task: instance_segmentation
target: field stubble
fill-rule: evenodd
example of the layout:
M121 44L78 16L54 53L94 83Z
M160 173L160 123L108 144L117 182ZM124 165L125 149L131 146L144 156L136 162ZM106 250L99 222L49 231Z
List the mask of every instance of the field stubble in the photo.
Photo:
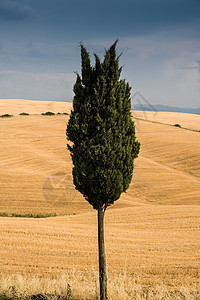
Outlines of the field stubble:
M96 299L97 283L97 242L97 217L95 212L74 188L71 172L72 165L69 153L66 148L65 130L68 117L61 115L49 116L31 115L29 116L14 116L13 118L0 120L2 130L0 151L1 155L0 170L0 211L5 213L38 214L77 214L43 219L17 218L0 217L0 266L3 277L1 281L5 288L17 279L16 286L23 290L28 283L28 290L34 292L49 291L56 286L59 290L69 282L75 295L82 291L85 297ZM133 299L137 293L139 299L198 299L197 292L199 288L199 269L200 245L199 241L200 217L200 155L200 144L199 133L185 130L162 124L140 121L136 123L137 137L141 144L140 156L136 161L133 179L129 189L114 206L106 211L106 247L109 281L110 299ZM44 111L50 110L46 107L41 106ZM171 292L178 289L174 297ZM58 103L57 111L62 111ZM170 123L170 114L168 118L166 122ZM178 295L178 291L184 296ZM53 181L56 177L58 182ZM145 297L146 292L149 298ZM180 123L180 113L178 121Z

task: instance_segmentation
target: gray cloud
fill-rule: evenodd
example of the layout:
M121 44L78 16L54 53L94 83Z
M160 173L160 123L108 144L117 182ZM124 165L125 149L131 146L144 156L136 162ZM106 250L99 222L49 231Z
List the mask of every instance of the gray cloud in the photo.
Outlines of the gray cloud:
M199 67L196 67L191 66L187 67L182 67L179 69L183 70L186 70L199 69Z
M8 70L30 72L65 72L70 73L76 71L79 66L79 59L78 61L80 55L79 50L80 50L76 43L64 43L62 42L58 43L54 42L50 43L35 42L11 41L5 41L0 44L0 49L2 45L0 52L1 70Z
M22 5L16 2L15 2L8 0L1 0L0 3L0 20L8 20L10 21L23 20L27 19L33 16L33 10L31 7Z
M195 61L199 64L198 69L200 73L200 60Z
M119 38L118 50L124 52L121 58L121 65L125 65L122 76L129 80L134 89L140 91L147 98L155 103L192 106L187 102L192 100L194 106L198 106L200 87L198 79L200 72L200 43L199 39L200 17L200 0L100 0L20 0L0 0L0 59L1 63L0 78L0 98L5 97L11 98L60 99L72 97L73 77L69 81L63 74L72 74L74 70L80 72L80 49L77 42L82 41L90 52L93 60L93 51L103 57L105 47L109 47L115 39Z
M13 99L13 98L22 99L27 99L50 100L72 100L73 94L73 87L75 80L76 75L73 73L33 73L27 72L5 71L0 71L0 92L1 90L0 98L4 99L8 98Z
M174 28L184 29L184 35L191 35L187 33L192 31L194 35L198 32L200 17L199 19L200 2L193 0L188 1L178 0L162 0L164 1L156 0L128 0L122 1L118 0L102 1L92 5L90 0L88 0L79 2L80 8L74 6L75 4L70 7L67 0L61 4L66 8L61 12L58 12L62 19L66 18L64 14L67 10L67 18L70 22L77 17L73 12L82 11L78 18L80 20L81 26L77 27L79 33L87 31L95 34L102 35L102 31L104 36L117 35L118 37L123 36L125 31L128 36L148 35L157 32L161 32L164 30L174 30ZM65 21L61 24L65 25L67 21ZM194 27L193 22L196 22Z
M48 32L48 36L43 34L43 38L54 37L62 39L68 37L82 40L90 38L101 37L105 38L109 37L123 37L125 31L127 36L132 36L149 35L170 30L173 32L175 28L179 29L178 36L199 36L200 16L199 18L200 0L192 0L188 1L180 0L126 0L122 1L118 0L104 0L100 1L94 0L57 0L40 0L28 1L30 7L26 7L26 0L0 0L0 18L10 20L25 19L33 14L33 9L37 14L37 20L31 28L31 35L35 35L40 36L43 32ZM24 27L21 31L27 34L28 28Z

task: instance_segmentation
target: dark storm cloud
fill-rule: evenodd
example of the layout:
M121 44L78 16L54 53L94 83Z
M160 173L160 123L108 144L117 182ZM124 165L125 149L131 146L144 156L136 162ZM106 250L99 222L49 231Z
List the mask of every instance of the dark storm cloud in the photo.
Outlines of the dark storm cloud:
M22 5L16 2L8 0L1 0L0 3L0 20L7 20L11 21L20 20L25 20L33 16L33 9L27 6Z
M124 51L122 62L126 67L123 72L125 77L130 79L136 89L144 93L145 97L154 99L162 99L164 104L175 101L178 107L178 101L186 104L192 98L196 107L199 100L200 85L198 77L200 72L195 71L200 65L199 56L200 42L199 38L200 18L200 0L82 0L0 0L0 56L2 77L0 79L1 98L5 97L16 98L14 97L42 99L49 98L63 99L64 93L72 94L72 78L68 77L69 85L66 93L65 84L61 87L59 82L65 80L62 74L67 73L73 75L73 71L79 71L80 65L80 49L77 42L82 41L91 53L96 52L103 57L104 48L109 46L115 39L119 37L119 52ZM57 84L51 89L53 80ZM55 96L62 90L59 98ZM37 85L37 94L34 93Z
M193 33L199 34L198 29L199 22L200 0L126 0L122 1L116 0L99 1L91 0L56 0L35 0L28 3L40 14L43 25L51 27L52 33L56 31L58 35L64 33L81 34L87 36L98 36L127 35L143 35L179 27L185 29L185 34L192 29ZM26 2L21 0L21 4Z
M200 18L199 12L200 10L200 0L158 0L101 0L103 1L95 0L36 0L32 1L24 0L0 0L0 19L9 20L24 20L22 28L7 28L18 32L19 36L24 36L29 34L33 37L37 36L37 40L64 39L73 39L77 41L82 40L83 42L89 38L114 38L128 36L141 36L150 35L154 33L161 33L164 31L172 31L175 29L174 36L179 29L179 35L188 37L199 36ZM35 21L31 25L26 19L33 15L34 10Z

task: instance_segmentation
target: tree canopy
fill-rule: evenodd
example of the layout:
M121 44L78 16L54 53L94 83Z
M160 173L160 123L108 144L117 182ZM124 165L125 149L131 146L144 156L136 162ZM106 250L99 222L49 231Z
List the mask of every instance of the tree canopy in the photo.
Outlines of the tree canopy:
M135 127L131 117L131 87L126 83L124 79L120 79L122 69L119 65L119 60L120 56L117 56L116 50L117 40L105 53L103 61L101 61L97 54L94 54L95 60L94 66L91 65L90 57L85 47L81 43L81 76L77 73L76 82L74 86L74 91L73 108L67 128L67 138L74 144L68 145L73 161L73 174L74 184L76 188L95 209L103 208L105 209L120 197L121 193L125 192L128 188L132 178L134 165L134 159L138 156L140 144L135 137Z

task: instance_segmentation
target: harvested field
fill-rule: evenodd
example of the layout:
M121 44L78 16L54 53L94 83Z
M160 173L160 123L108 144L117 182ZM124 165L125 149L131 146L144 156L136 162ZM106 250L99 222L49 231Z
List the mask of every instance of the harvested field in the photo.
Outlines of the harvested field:
M24 214L32 213L49 214L76 214L42 219L0 217L0 268L3 275L20 274L24 276L40 276L44 278L52 278L71 271L79 272L87 278L95 278L97 267L97 214L74 188L71 172L72 165L69 153L66 147L66 138L65 134L66 126L69 116L64 115L46 116L39 115L42 111L69 112L71 104L54 102L54 110L49 108L47 103L34 102L31 111L29 101L23 103L23 110L20 101L14 100L19 110L10 102L0 100L0 114L6 113L13 114L14 118L0 119L1 135L0 151L1 155L0 166L0 212ZM162 124L162 113L158 123L151 122L144 120L136 120L137 137L141 144L140 157L136 159L133 179L129 189L106 213L106 246L108 273L111 277L117 274L125 274L129 280L140 279L142 284L153 285L164 283L169 286L179 286L183 284L189 287L197 287L199 283L200 250L200 133ZM176 122L193 129L198 127L200 116L194 116L192 124L192 114L187 121L185 114L176 113L178 117ZM167 117L163 119L163 123L174 124L175 113L168 113ZM21 111L29 112L31 116L18 116ZM2 111L2 102L4 106Z
M0 115L2 115L8 113L12 115L18 115L23 112L31 114L40 114L49 111L56 113L60 112L61 113L65 112L70 113L72 105L72 103L68 102L40 101L36 101L20 99L0 99Z
M173 125L178 124L182 127L194 130L200 130L200 119L199 115L195 114L184 113L170 112L166 112L146 111L133 111L132 116L138 118L142 118L140 119L148 120L154 122L158 122L166 124L170 124Z

